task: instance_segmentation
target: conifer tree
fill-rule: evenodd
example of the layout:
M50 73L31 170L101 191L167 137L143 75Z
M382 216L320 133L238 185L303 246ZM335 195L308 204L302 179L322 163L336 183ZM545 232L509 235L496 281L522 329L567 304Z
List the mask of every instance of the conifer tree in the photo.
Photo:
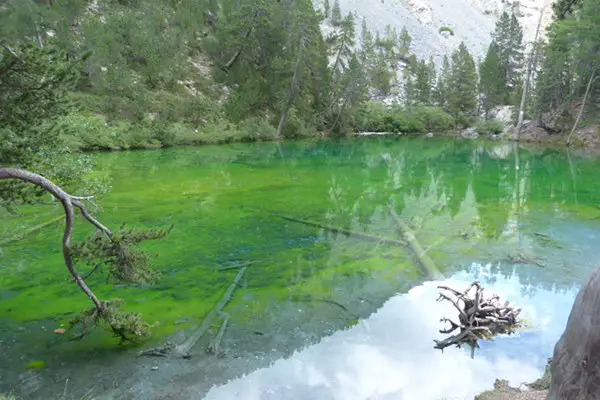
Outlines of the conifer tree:
M442 69L439 76L437 78L435 87L433 95L434 104L442 108L447 111L448 109L448 93L450 82L450 74L451 72L449 59L446 54L444 56L442 64Z
M496 45L501 68L500 73L500 77L504 90L504 94L502 102L506 104L513 104L517 95L523 68L523 35L522 28L518 20L514 14L510 15L505 11L501 16L496 25L495 30L492 35L493 41Z
M333 6L331 10L331 21L334 26L338 26L342 21L342 14L339 2L339 0L334 0Z
M481 96L481 103L483 111L487 117L488 112L494 107L502 104L504 95L503 95L505 88L503 84L502 77L503 69L500 62L500 58L498 52L498 46L493 40L487 51L486 56L481 64L479 73L480 77L479 88Z
M453 52L452 57L451 70L448 91L448 109L450 114L454 116L459 124L466 125L470 123L476 112L477 102L477 84L478 80L476 68L474 61L465 44L462 41L458 48Z

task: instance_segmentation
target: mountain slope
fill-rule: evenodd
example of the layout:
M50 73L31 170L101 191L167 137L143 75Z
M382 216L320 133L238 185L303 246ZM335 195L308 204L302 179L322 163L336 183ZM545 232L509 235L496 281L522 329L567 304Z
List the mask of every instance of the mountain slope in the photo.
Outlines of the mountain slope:
M524 42L533 41L536 25L542 8L546 9L543 21L544 28L551 20L551 0L523 0L519 1L503 0L339 0L343 13L351 12L357 16L357 24L364 17L370 30L383 32L388 23L399 31L404 25L413 38L411 49L418 57L425 58L432 56L439 65L444 54L449 54L463 40L475 57L483 57L490 41L490 35L494 28L497 17L504 11L514 12L524 27ZM449 27L455 34L440 33L440 27Z

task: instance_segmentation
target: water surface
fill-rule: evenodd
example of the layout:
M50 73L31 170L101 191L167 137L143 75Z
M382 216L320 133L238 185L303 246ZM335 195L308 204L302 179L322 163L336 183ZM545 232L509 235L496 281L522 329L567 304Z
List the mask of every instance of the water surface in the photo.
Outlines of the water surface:
M124 298L127 309L141 312L148 321L159 323L153 336L158 343L165 337L177 342L215 306L244 263L250 263L226 310L231 319L222 342L223 357L206 354L204 348L216 336L221 321L219 317L196 348L193 360L135 358L134 351L120 349L113 338L100 330L78 343L51 332L90 304L68 278L60 254L61 223L54 223L0 247L0 350L9 357L0 359L0 390L23 392L27 398L45 398L63 392L67 378L69 391L77 399L89 391L115 398L202 398L212 386L264 367L328 336L355 332L376 310L429 279L422 275L408 246L369 241L297 222L305 220L388 239L402 238L390 213L391 207L409 227L445 276L465 282L478 278L490 285L509 279L501 290L520 294L515 300L534 310L530 332L504 342L512 345L483 347L479 360L504 356L518 363L525 354L536 355L526 367L530 372L541 369L566 319L576 289L597 262L600 251L597 245L600 231L600 185L597 160L562 151L500 143L436 139L366 138L312 142L270 143L96 154L99 169L112 178L112 191L99 201L104 209L97 216L108 226L176 227L168 238L145 246L154 253L163 278L153 286L109 286L100 273L87 281L101 298ZM439 335L432 321L439 321L438 308L420 312L428 318L425 324L412 314L388 313L389 331L385 334L381 324L377 334L405 349L413 348L413 354L398 350L398 361L412 367L417 346L410 346L411 324L420 329L418 337L430 342ZM3 217L0 243L60 214L59 207L23 208L23 217ZM408 385L389 391L391 398L410 398ZM32 361L43 360L46 368L32 370L25 367ZM75 228L80 238L92 231L81 222ZM512 351L518 343L530 353ZM486 265L484 272L473 269L473 265ZM552 325L551 335L539 334Z

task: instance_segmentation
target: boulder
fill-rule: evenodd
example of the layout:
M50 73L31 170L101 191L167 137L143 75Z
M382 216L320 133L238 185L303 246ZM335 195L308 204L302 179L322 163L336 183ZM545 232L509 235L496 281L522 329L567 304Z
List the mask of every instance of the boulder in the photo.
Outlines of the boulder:
M548 400L567 400L600 399L600 268L597 268L580 288L569 316L565 330L555 347L551 365L551 380Z
M545 129L553 133L560 133L569 131L572 127L575 121L576 110L574 110L565 104L556 109L542 114L540 120L540 125Z
M512 125L513 121L513 117L515 110L515 106L498 106L489 111L488 118L495 119L506 125Z
M475 127L471 127L466 129L465 129L460 132L460 136L464 138L470 139L474 139L478 138L479 135L478 134Z
M546 139L551 135L548 131L542 127L538 126L532 122L528 122L523 124L520 134L520 139L526 141L541 141ZM512 136L513 138L515 135L513 127Z

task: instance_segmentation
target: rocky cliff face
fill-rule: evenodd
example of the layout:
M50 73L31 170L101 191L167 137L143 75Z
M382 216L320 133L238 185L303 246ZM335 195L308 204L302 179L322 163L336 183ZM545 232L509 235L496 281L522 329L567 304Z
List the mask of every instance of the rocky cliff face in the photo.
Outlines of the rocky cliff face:
M398 30L405 26L413 38L412 50L417 56L426 58L433 56L437 64L441 63L444 54L449 54L461 41L465 42L475 58L484 56L490 41L490 35L494 28L497 18L503 11L514 12L520 20L524 28L524 41L529 43L533 40L540 12L544 9L543 27L548 25L552 17L551 6L552 0L339 0L343 13L352 12L357 16L357 23L360 24L362 17L366 18L367 24L372 30L383 32L386 25L390 24ZM442 27L449 27L453 33L446 31L439 32Z

